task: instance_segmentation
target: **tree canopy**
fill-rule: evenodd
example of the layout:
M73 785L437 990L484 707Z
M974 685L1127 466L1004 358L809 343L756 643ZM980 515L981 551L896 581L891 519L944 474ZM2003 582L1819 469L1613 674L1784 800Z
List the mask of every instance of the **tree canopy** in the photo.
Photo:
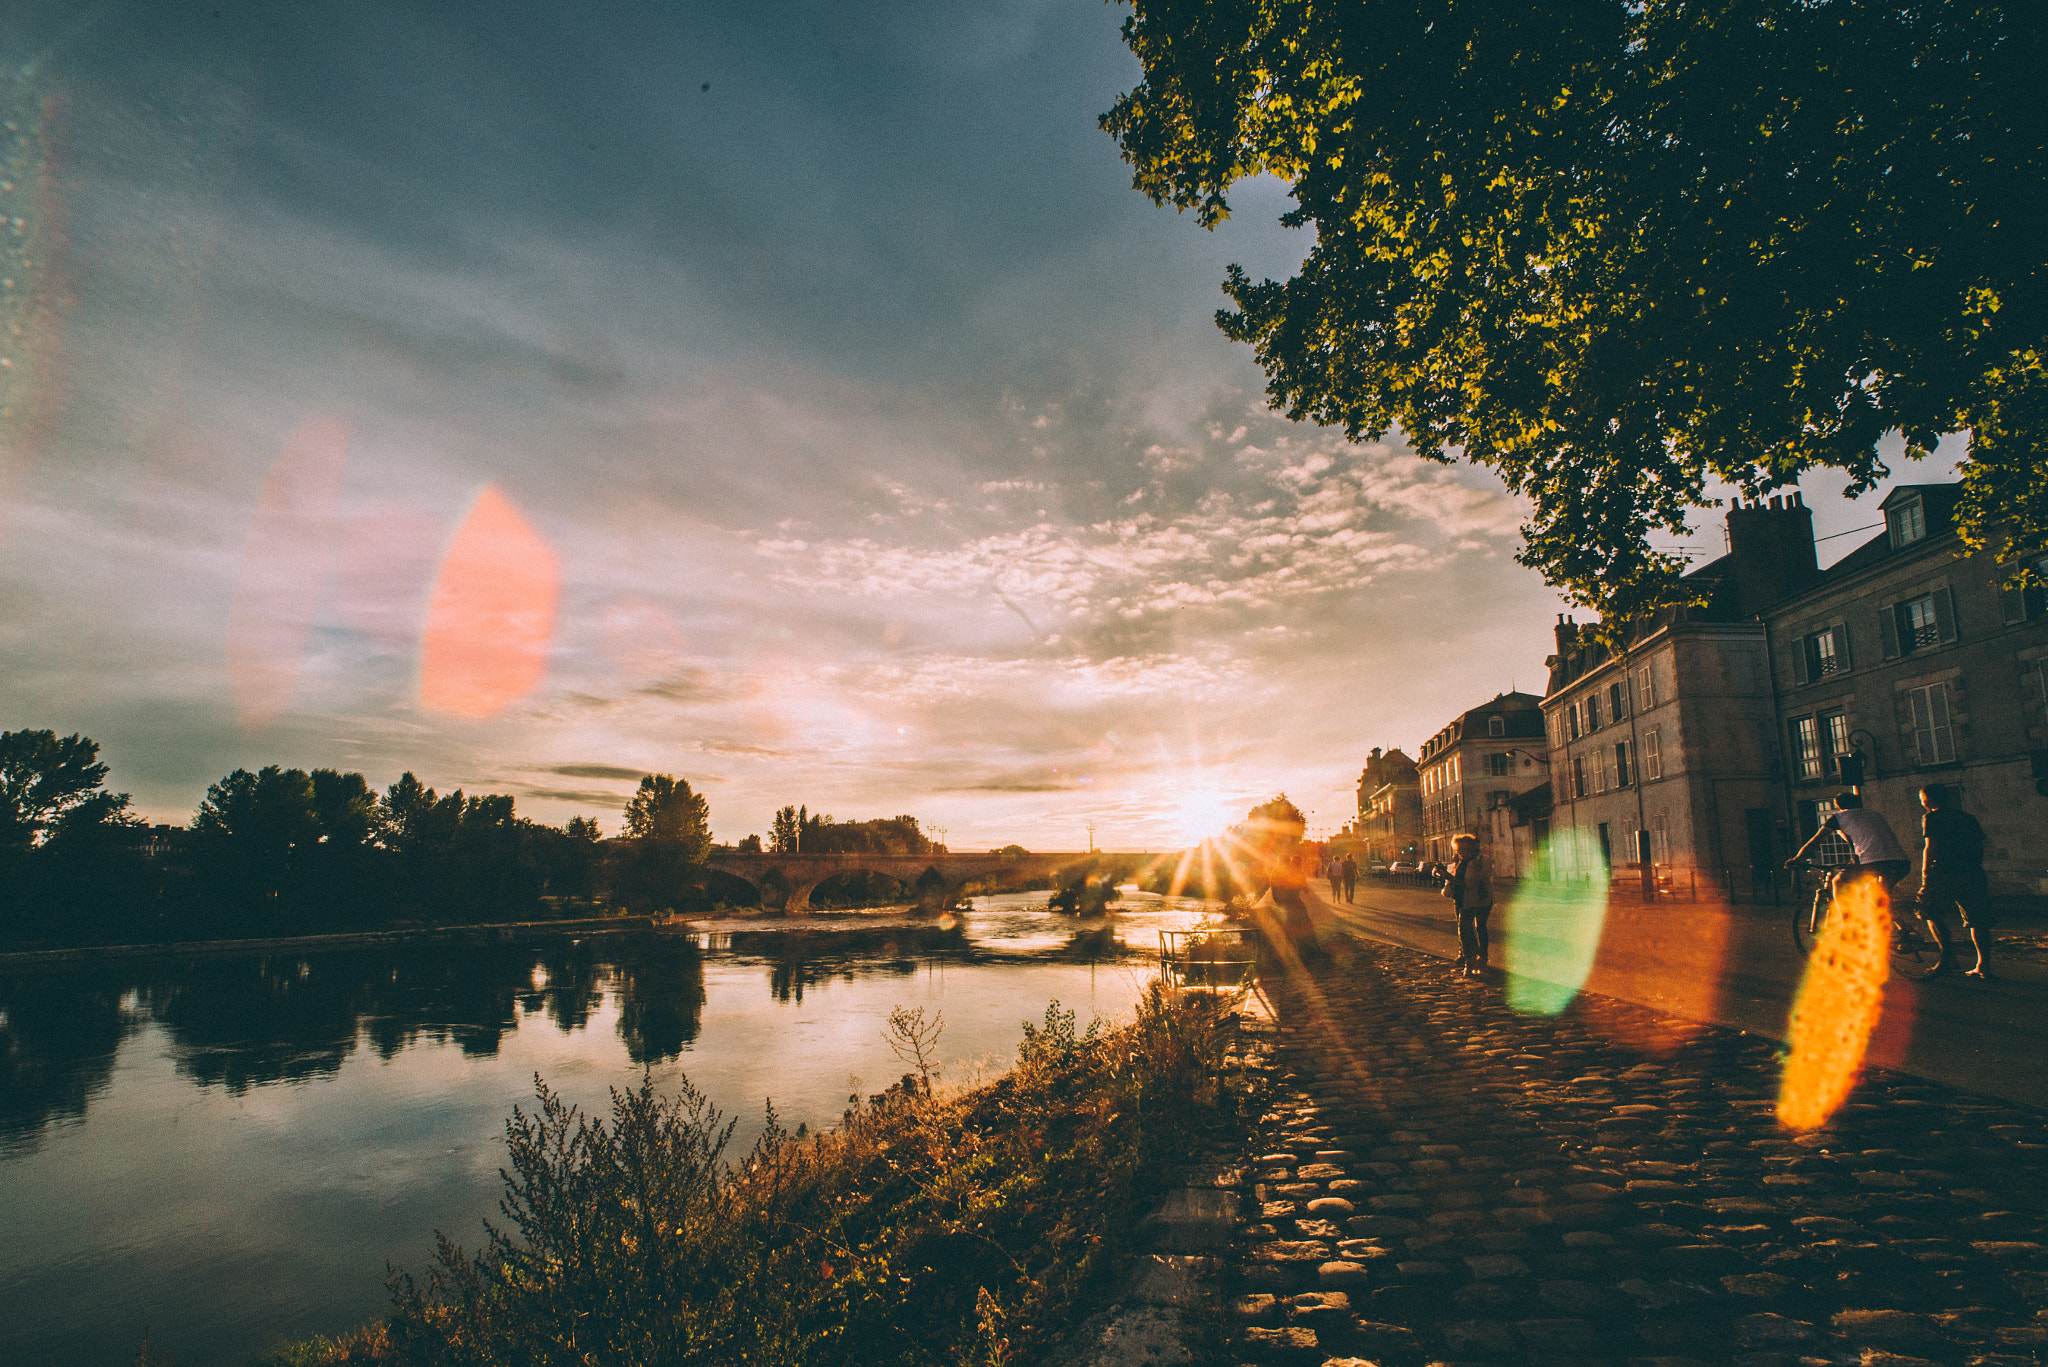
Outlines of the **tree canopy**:
M1651 549L1651 533L1682 533L1713 477L1760 496L1819 466L1844 470L1858 493L1887 476L1876 443L1896 431L1916 456L1950 433L1973 432L1958 527L2012 565L2048 550L2048 476L2040 459L2048 333L2044 279L2048 104L2038 96L2045 32L2031 6L1858 0L1350 0L1136 0L1123 32L1144 76L1101 120L1135 169L1135 188L1215 225L1239 179L1268 173L1286 182L1297 205L1282 222L1315 229L1315 245L1293 279L1256 282L1232 265L1218 325L1255 349L1276 408L1372 440L1398 425L1421 456L1483 463L1534 505L1521 560L1612 622L1684 599L1681 559Z
M41 845L60 834L109 825L133 824L135 819L127 815L129 795L107 793L102 785L109 767L98 760L99 744L78 734L60 738L50 730L0 731L0 848L25 848Z
M624 810L625 836L680 847L687 863L701 863L711 850L707 800L693 791L688 781L664 774L645 775Z

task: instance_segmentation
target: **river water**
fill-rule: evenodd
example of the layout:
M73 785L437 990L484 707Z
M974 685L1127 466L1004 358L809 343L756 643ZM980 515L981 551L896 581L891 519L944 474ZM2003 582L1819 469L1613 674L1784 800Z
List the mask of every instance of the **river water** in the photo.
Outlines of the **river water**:
M1090 922L1046 912L1043 893L977 898L974 911L942 922L876 915L700 923L690 929L500 943L169 960L0 974L0 1287L0 1365L131 1363L144 1332L183 1367L250 1362L273 1338L336 1332L381 1313L385 1262L424 1273L437 1228L474 1249L500 1192L504 1123L516 1103L531 1107L536 1072L569 1100L602 1112L610 1087L687 1077L739 1124L734 1157L758 1135L769 1098L786 1128L836 1124L851 1092L876 1093L904 1071L883 1037L893 1005L940 1013L945 1077L959 1082L1009 1065L1026 1019L1040 1021L1051 998L1088 1020L1124 1017L1155 971L1158 932L1202 924L1212 904L1129 893L1116 915Z

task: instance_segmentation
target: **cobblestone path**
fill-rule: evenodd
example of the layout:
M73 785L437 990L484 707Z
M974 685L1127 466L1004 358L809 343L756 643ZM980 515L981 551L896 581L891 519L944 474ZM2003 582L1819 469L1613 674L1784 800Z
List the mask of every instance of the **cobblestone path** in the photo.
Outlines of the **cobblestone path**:
M2047 1127L2041 1114L1897 1075L1869 1075L1828 1130L1795 1136L1775 1124L1776 1043L1583 995L1555 1019L1520 1016L1506 1007L1498 974L1479 982L1452 978L1443 960L1375 942L1347 942L1306 974L1266 981L1280 1019L1270 1054L1246 1053L1269 1082L1223 1277L1233 1359L1253 1364L1606 1363L1618 1367L2018 1364L2048 1360Z

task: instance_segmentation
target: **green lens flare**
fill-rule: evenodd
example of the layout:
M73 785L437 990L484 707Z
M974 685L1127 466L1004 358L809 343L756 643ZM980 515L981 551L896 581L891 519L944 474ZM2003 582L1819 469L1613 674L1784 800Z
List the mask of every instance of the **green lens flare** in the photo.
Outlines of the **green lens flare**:
M1508 971L1506 998L1510 1008L1524 1014L1554 1016L1561 1012L1582 988L1595 962L1607 911L1610 871L1606 860L1587 833L1568 828L1554 833L1538 851L1535 876L1524 879L1509 909L1504 931L1505 966Z

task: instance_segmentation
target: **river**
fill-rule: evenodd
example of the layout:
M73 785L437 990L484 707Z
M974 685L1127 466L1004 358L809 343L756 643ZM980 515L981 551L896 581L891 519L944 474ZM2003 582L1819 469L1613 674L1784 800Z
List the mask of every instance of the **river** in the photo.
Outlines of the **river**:
M183 1367L249 1362L275 1338L337 1332L381 1312L385 1262L423 1274L437 1228L474 1249L497 1205L504 1123L515 1104L531 1106L534 1074L585 1109L604 1109L609 1088L687 1078L740 1124L735 1151L757 1136L768 1099L787 1128L836 1124L851 1092L876 1093L904 1071L883 1037L887 1013L897 1004L942 1014L945 1078L959 1082L1009 1066L1022 1030L1056 998L1086 1022L1125 1016L1153 974L1159 931L1199 925L1212 904L1128 893L1116 915L1092 923L1046 912L1043 893L976 898L973 912L940 921L871 915L699 923L691 929L498 943L159 960L0 973L0 1337L0 1364L129 1364L144 1333Z

